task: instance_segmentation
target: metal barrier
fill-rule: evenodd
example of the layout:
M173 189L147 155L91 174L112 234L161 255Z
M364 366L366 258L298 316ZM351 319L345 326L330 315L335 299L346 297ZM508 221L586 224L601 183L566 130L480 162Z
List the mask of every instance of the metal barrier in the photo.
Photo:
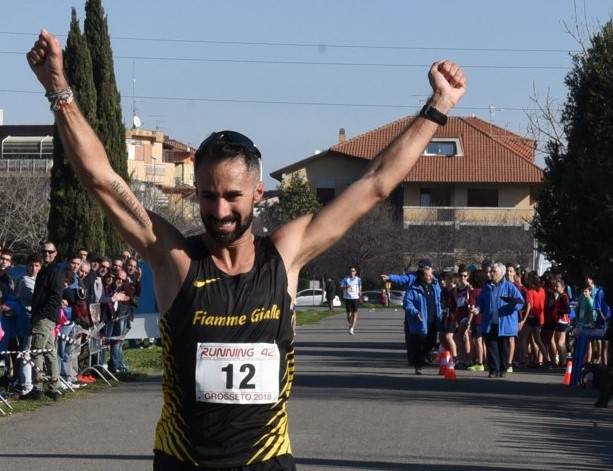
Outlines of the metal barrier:
M104 375L106 374L113 381L119 384L119 379L109 371L105 365L98 363L99 355L104 349L109 349L108 344L105 344L102 333L106 323L101 320L101 308L100 303L94 303L89 305L90 314L93 324L87 333L87 340L83 345L87 344L89 350L88 359L88 366L82 369L79 373L80 375L92 371L96 373L98 377L104 381L107 385L111 386L110 382ZM95 354L97 360L95 364L92 364L92 358Z

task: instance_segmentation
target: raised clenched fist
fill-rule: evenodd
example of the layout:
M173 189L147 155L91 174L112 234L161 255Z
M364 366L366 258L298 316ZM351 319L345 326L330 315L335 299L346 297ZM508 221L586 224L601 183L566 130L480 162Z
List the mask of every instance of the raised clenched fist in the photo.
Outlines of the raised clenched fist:
M433 104L441 112L446 113L459 102L466 90L466 86L467 80L461 68L454 63L447 60L441 60L433 64L429 72L429 80L433 90Z
M64 90L69 86L64 74L62 48L57 38L43 28L40 33L38 39L26 56L29 64L32 70L44 88L46 92L56 92Z

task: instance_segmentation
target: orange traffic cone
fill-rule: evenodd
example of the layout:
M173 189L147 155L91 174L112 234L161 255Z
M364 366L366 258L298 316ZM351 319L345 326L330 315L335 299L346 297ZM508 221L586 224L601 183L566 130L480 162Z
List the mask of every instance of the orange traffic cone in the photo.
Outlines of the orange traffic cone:
M440 360L440 365L438 374L442 376L445 376L447 369L451 357L449 351L443 349L440 355L439 354Z
M562 384L567 386L571 384L572 366L572 359L568 359L567 362L566 369L563 380Z
M450 359L448 363L447 368L445 372L445 379L455 381L457 378L455 369L455 365L453 359Z

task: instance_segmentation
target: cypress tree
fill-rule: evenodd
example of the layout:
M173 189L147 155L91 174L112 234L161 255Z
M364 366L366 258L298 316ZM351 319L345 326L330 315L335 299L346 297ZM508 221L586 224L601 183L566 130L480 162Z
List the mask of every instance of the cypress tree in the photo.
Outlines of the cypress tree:
M580 284L582 276L589 274L606 289L609 301L613 301L613 246L611 242L613 230L613 142L610 138L613 134L613 24L610 20L602 27L601 31L592 37L590 46L585 52L575 56L573 67L565 79L568 90L568 98L563 110L562 122L567 140L566 149L558 143L550 143L543 187L538 198L537 211L534 223L536 236L551 259L561 265L575 283Z
M54 163L51 174L50 208L48 226L49 237L56 243L58 249L63 256L70 256L80 248L87 248L90 252L105 253L105 243L102 212L95 200L83 187L78 180L65 154L56 125L54 131ZM70 83L80 108L84 115L93 125L96 121L96 92L93 82L91 57L84 37L81 33L75 9L72 8L70 30L64 52L64 66L68 82Z
M116 84L111 46L107 20L101 0L87 0L85 7L86 15L84 25L84 32L89 48L92 60L94 78L97 94L97 119L95 129L106 150L111 166L120 177L128 181L127 160L127 154L125 138L125 128L122 121L121 100ZM126 245L112 224L105 218L104 228L106 236L107 254L112 255L118 254Z

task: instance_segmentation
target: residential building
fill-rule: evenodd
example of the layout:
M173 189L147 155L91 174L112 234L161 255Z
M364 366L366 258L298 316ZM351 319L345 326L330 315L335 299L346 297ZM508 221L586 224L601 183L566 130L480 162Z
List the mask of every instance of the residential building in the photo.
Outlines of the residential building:
M174 187L175 175L174 163L164 161L163 145L165 137L163 131L153 131L140 128L133 128L131 129L126 129L126 144L128 155L128 170L131 180L167 187Z
M461 238L476 231L467 229L489 227L488 235L476 237L503 238L518 231L528 246L526 253L532 253L531 221L534 215L535 197L543 177L543 171L535 162L535 142L476 117L450 117L447 125L439 128L423 154L390 199L402 221L404 228L442 234L442 238L453 238L456 242L452 248L446 244L445 254L467 253ZM343 128L339 133L339 141L328 149L271 173L272 177L282 182L296 171L302 174L313 186L322 204L330 201L364 173L370 162L398 136L414 117L405 117L347 140ZM435 252L437 248L433 247L426 252ZM505 244L501 242L499 246L502 251Z
M8 176L17 173L25 173L46 174L50 173L53 161L53 125L0 125L0 175Z
M193 218L193 172L194 148L169 138L161 131L155 131L138 128L126 129L126 145L128 156L128 173L135 191L147 207L156 208L162 206L172 206L174 210L178 208L180 213ZM54 129L53 125L4 125L0 124L0 176L8 176L16 172L43 174L49 177L53 163L53 141Z

